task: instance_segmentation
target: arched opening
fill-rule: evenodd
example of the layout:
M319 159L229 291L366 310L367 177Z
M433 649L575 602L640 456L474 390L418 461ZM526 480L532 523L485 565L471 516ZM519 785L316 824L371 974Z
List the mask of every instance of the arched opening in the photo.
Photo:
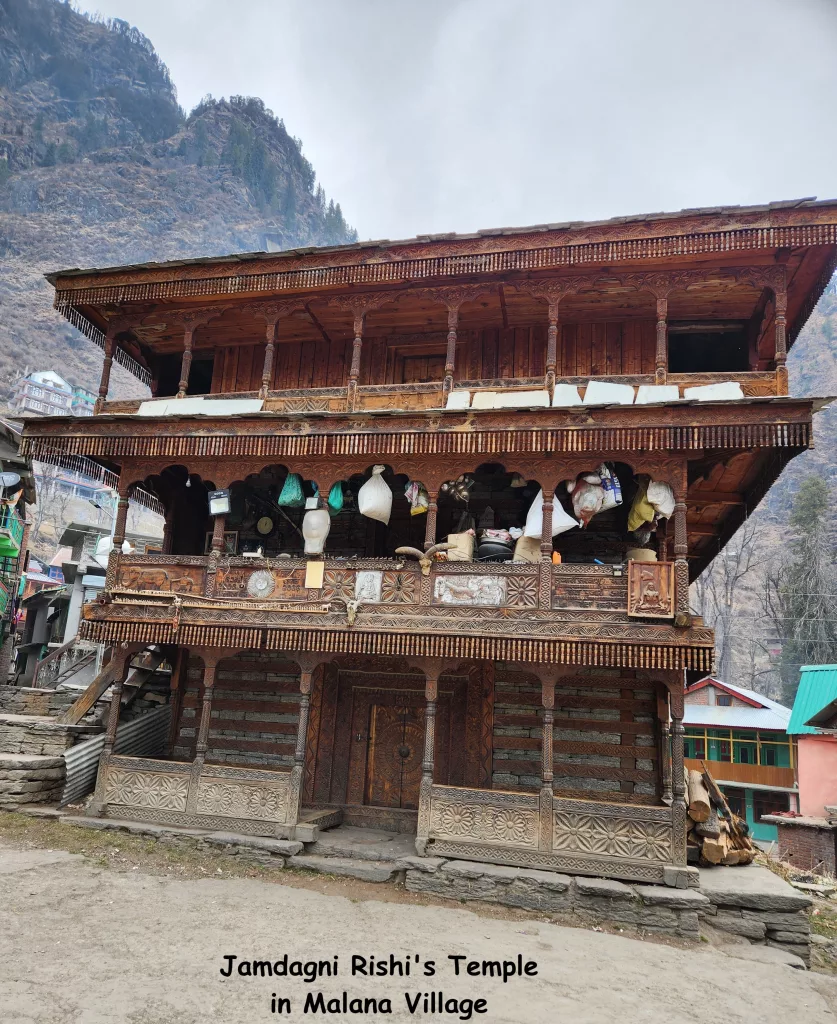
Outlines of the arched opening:
M214 489L214 482L201 479L199 475L190 473L183 465L174 465L164 468L161 473L145 479L142 486L161 501L166 511L166 529L164 537L165 553L176 555L201 555L209 549L207 538L212 532L212 521L209 515L208 492Z

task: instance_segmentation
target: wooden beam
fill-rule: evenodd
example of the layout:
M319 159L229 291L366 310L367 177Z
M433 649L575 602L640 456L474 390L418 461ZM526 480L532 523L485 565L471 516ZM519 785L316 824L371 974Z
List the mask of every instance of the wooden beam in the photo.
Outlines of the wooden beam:
M501 283L498 290L502 316L503 329L508 329L509 325L506 301L504 289L503 285Z
M331 344L331 339L320 321L310 307L310 303L306 303L304 307L310 318L313 323L319 331L323 338L327 343Z
M692 507L698 505L730 505L735 506L744 504L744 497L740 494L733 492L707 491L700 492L688 495L687 500L688 505Z
M687 524L687 531L689 535L701 537L718 537L718 532L714 527L703 525L695 525Z

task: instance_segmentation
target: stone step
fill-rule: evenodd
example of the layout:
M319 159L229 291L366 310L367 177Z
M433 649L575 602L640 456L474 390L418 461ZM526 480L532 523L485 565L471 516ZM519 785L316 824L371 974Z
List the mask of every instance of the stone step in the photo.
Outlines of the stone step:
M288 861L289 867L314 871L319 873L349 877L364 881L380 883L393 881L401 870L395 862L362 860L358 858L340 857L328 857L315 854L304 853L290 857Z

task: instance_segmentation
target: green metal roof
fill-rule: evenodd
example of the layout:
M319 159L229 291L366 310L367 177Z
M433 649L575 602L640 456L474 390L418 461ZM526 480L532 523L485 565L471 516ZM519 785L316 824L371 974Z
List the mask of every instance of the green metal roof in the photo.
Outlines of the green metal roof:
M810 665L801 667L800 681L787 730L788 734L803 734L816 733L818 729L804 724L833 700L837 699L837 665Z

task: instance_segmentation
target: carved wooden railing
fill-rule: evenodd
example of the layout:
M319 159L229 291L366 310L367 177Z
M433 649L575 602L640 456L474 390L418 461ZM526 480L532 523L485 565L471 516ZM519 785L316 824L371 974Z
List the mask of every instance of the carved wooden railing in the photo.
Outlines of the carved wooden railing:
M443 381L408 384L368 384L358 386L354 398L354 412L388 409L394 411L408 411L443 408L446 402ZM269 412L313 414L348 411L348 389L344 386L269 391L264 401L264 410ZM729 381L740 383L745 397L772 397L779 394L775 371L733 371L667 374L666 383L678 386L682 398L685 388ZM516 378L466 379L454 382L454 390L513 392L544 389L544 377L522 377ZM654 374L610 375L597 373L595 380L636 386L655 384ZM104 404L102 412L110 414L132 414L137 412L143 399L130 400L112 400ZM258 398L258 392L231 392L199 396L209 401L219 400ZM556 377L556 383L566 383L576 386L582 399L591 376Z
M390 559L325 559L322 587L306 588L306 561L298 558L278 559L231 557L219 559L210 590L210 556L119 555L111 589L116 592L134 592L215 598L220 601L255 601L281 604L324 601L342 608L353 601L366 608L377 605L537 609L542 565L527 563L442 562L433 565L429 575L424 575L415 561ZM629 613L629 568L615 565L566 564L547 567L552 581L551 609L581 609ZM661 587L659 578L670 579L670 563L633 563L649 576L651 592L670 604L670 583ZM661 605L651 610L655 617L668 618L672 612Z
M258 835L272 836L278 827L296 821L296 809L290 771L253 769L158 760L113 755L99 767L105 778L100 780L104 803L102 812L113 816L171 824L190 824L205 828L231 830Z
M432 785L429 808L425 812L427 831L426 854L475 859L532 867L541 866L580 874L595 875L658 883L663 881L665 866L685 864L685 813L669 807L606 803L564 798L538 794Z

